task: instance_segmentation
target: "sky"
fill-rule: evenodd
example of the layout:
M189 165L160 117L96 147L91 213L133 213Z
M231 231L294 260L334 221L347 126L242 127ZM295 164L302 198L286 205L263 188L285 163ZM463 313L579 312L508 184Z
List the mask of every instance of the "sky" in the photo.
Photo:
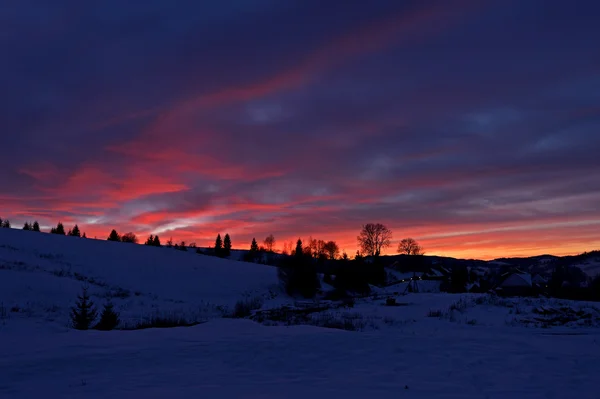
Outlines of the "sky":
M487 259L548 253L562 255L600 248L600 26L597 22L600 6L597 1L527 0L467 1L327 0L134 1L8 0L0 4L0 129L0 216L16 225L37 219L45 230L61 221L68 227L76 223L91 237L106 238L111 229L134 232L143 239L152 233L201 246L211 245L217 233L230 233L234 248L248 248L252 239L274 234L278 248L299 237L334 240L351 255L357 250L356 237L364 223L383 223L393 231L393 244L385 253L395 253L398 241L408 236L417 239L429 254Z

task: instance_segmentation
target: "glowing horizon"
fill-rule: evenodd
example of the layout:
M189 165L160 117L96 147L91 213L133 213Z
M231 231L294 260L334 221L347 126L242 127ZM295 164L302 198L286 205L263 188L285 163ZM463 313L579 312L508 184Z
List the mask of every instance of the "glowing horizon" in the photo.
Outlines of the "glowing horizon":
M60 221L68 228L76 223L91 237L106 238L111 230L136 233L142 242L149 234L209 247L218 233L230 233L235 248L245 248L273 233L280 251L282 243L310 237L335 241L352 257L357 249L356 238L363 223L383 223L393 231L394 243L384 254L393 254L400 239L412 236L422 244L427 254L481 259L548 254L569 255L600 248L600 181L593 172L600 169L600 111L598 96L600 85L595 40L600 30L594 18L600 11L598 4L571 6L557 0L547 1L542 10L520 2L436 1L427 3L390 1L329 3L255 1L228 8L217 2L172 7L158 4L140 14L135 7L111 1L72 9L57 4L32 13L29 4L15 3L12 12L7 35L0 39L8 53L0 71L7 85L0 98L3 124L0 216L18 228L37 219L46 229Z

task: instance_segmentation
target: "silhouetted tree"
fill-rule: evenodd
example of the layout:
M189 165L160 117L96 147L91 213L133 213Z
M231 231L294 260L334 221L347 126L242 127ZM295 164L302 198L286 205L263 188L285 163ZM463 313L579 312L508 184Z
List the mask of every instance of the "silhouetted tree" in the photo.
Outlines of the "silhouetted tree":
M56 227L52 228L50 232L52 234L62 235L66 235L64 227L62 223L60 222L59 222Z
M342 254L341 259L341 260L345 261L349 261L349 257L347 253L346 252L345 250Z
M293 296L299 295L308 298L313 298L320 288L320 284L316 268L315 262L311 259L310 255L305 255L302 246L302 241L298 239L294 256L284 260L282 265L278 269L278 277L280 282L288 295Z
M328 241L323 245L323 249L327 256L330 260L335 260L339 255L339 247L335 241Z
M299 258L303 257L304 254L303 247L302 239L298 238L294 252L294 256Z
M214 251L216 256L221 256L223 251L223 243L220 235L219 233L215 241L215 247Z
M70 232L69 236L81 237L81 233L79 228L77 224L76 224Z
M121 236L121 242L128 243L138 243L138 239L136 235L132 232L129 232Z
M25 222L23 228L23 230L30 231L31 229L31 227L29 223L27 222Z
M117 231L114 229L113 229L110 234L108 238L106 239L109 241L121 242L121 238Z
M161 243L158 235L154 236L153 244L152 245L157 247L161 247Z
M0 218L0 229L3 225L3 220L4 219Z
M401 240L398 246L397 252L401 254L410 255L423 255L424 251L422 247L417 243L417 241L412 238L406 238Z
M152 246L154 245L154 236L151 234L148 238L145 243L145 245Z
M166 246L169 248L172 248L173 246L173 241L172 237L166 242Z
M379 256L382 249L390 246L391 244L392 232L385 226L379 223L375 224L370 222L369 224L363 225L360 233L357 237L357 240L363 254L374 256Z
M179 245L178 249L182 251L187 251L186 241L185 243L185 241L181 241L181 243Z
M82 238L87 238L87 236L85 232L84 232L82 236Z
M276 242L275 237L272 235L274 234L271 234L265 238L263 243L264 243L265 248L268 252L272 252Z
M80 330L87 330L96 318L97 316L97 312L95 308L93 303L90 298L87 291L87 287L83 287L82 294L78 296L78 300L76 304L72 309L71 314L71 319L73 328Z
M359 261L363 261L364 259L364 258L358 250L357 250L355 255L354 260Z
M40 226L38 222L36 221L35 220L32 226L32 231L39 232L40 232Z
M225 237L224 235L223 248L223 256L227 257L230 256L231 252L232 244L231 239L228 233L226 233Z
M4 228L11 228L11 224L9 220L7 219L3 221L1 227Z
M102 312L101 313L100 320L95 327L95 329L103 331L107 331L112 330L117 327L120 322L119 318L119 314L114 310L114 304L110 303L105 304Z
M259 248L255 238L253 238L252 241L250 248L250 251L253 252L257 253L259 250Z

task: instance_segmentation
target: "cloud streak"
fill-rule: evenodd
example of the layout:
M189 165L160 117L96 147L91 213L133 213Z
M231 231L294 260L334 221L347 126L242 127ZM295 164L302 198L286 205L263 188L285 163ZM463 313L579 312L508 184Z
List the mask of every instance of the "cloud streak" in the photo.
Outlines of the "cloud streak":
M260 240L271 233L282 243L310 236L335 240L352 255L361 224L380 221L392 228L396 241L408 235L420 239L428 253L485 258L543 253L571 254L599 247L594 231L600 222L600 186L591 172L598 170L600 78L594 38L600 33L593 17L600 9L594 3L573 7L557 0L538 10L520 2L432 2L376 0L367 5L361 1L259 1L227 7L216 2L181 2L177 7L153 0L143 12L115 1L71 7L63 1L49 5L34 0L12 4L0 43L7 51L6 61L0 65L2 139L0 212L17 224L39 218L43 226L78 223L89 235L104 238L112 228L210 245L218 232L230 232L236 247L248 247L253 236Z

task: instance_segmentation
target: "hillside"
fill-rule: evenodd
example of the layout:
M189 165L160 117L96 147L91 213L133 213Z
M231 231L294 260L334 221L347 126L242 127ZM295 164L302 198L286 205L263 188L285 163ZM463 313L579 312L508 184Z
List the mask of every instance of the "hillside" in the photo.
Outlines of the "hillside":
M47 234L13 229L0 229L0 302L6 308L20 309L20 314L29 313L43 315L64 326L68 321L68 313L83 285L88 285L94 301L100 304L110 299L122 312L125 320L138 320L151 314L177 313L201 320L221 314L222 309L230 307L238 300L248 295L269 297L269 292L278 290L276 271L273 267L233 261L170 249L123 243Z
M596 304L543 298L499 298L491 295L430 293L407 294L403 284L377 289L373 295L348 303L321 300L296 302L279 291L275 267L227 260L166 248L92 240L0 228L0 398L64 397L83 398L176 397L285 398L366 398L510 397L529 398L556 397L598 398L595 377L600 371L597 355L600 332L600 310ZM201 324L191 327L157 328L129 331L77 331L69 327L69 310L84 284L88 286L98 306L110 299L121 314L125 329L152 315L175 316ZM263 304L245 319L223 318L238 299L260 297Z

